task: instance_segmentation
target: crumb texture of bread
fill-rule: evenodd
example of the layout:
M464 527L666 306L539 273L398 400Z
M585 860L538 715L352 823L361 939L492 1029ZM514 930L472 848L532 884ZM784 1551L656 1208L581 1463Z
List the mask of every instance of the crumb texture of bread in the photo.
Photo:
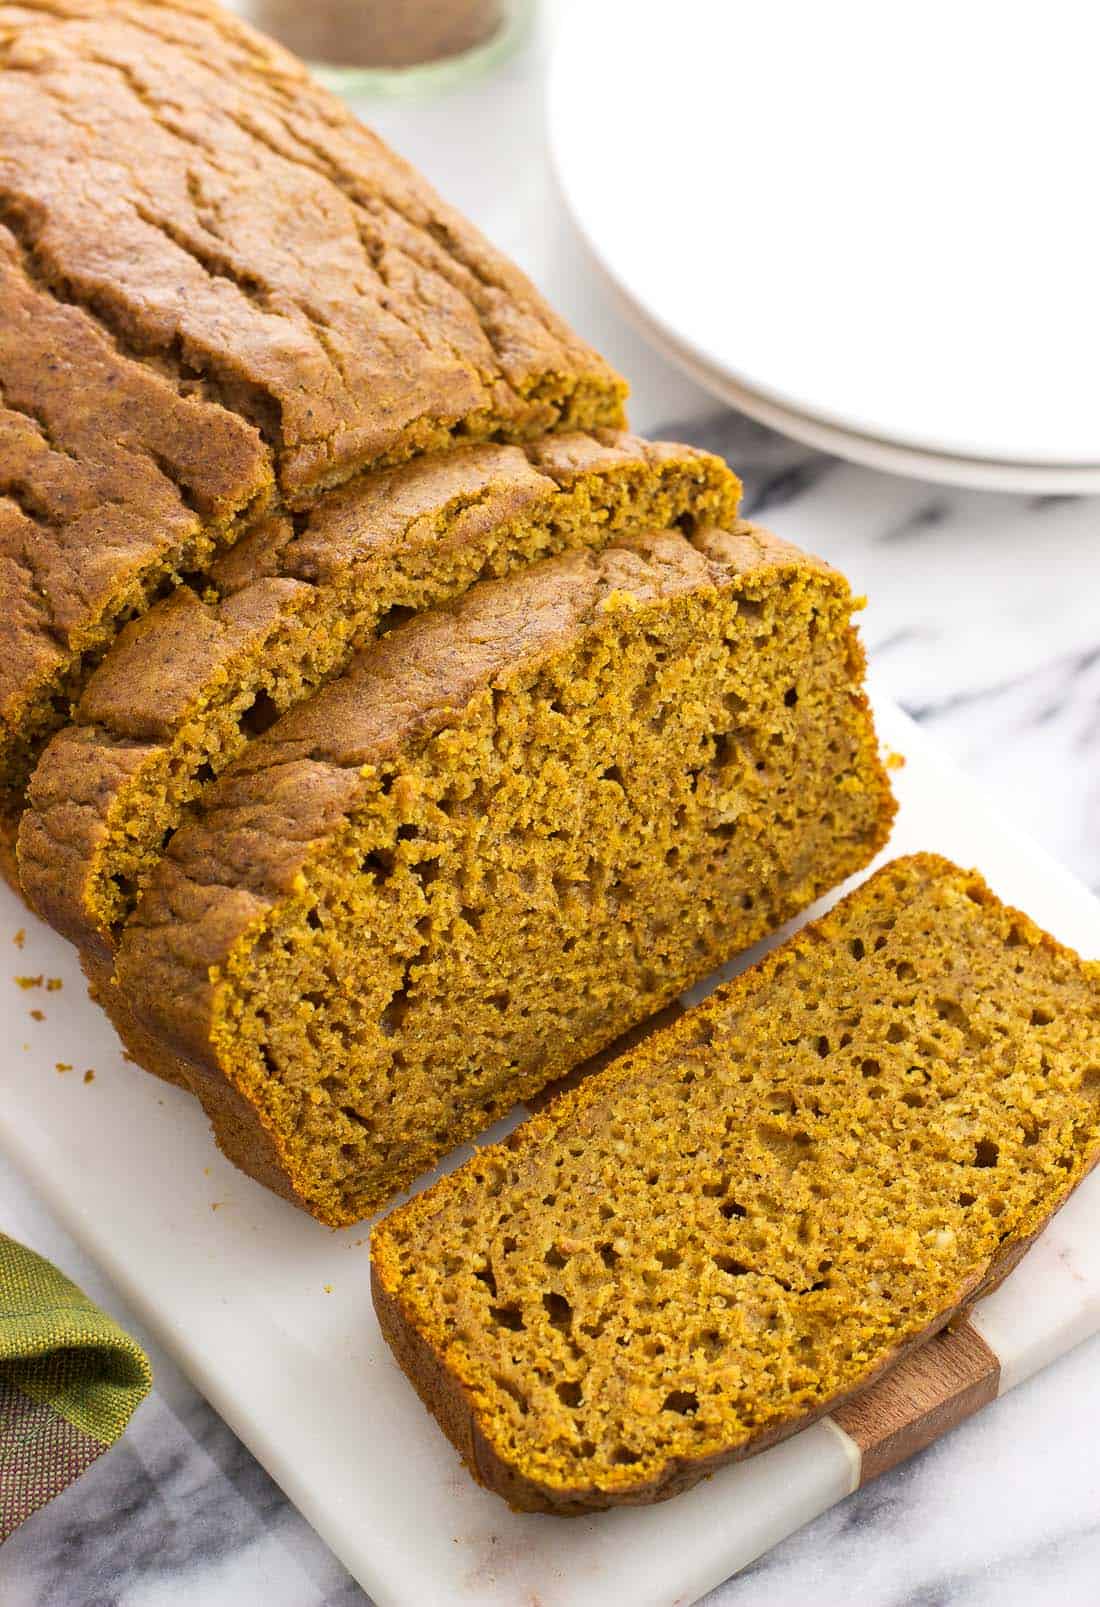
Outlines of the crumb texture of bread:
M392 1215L375 1229L372 1250L376 1309L399 1361L479 1479L518 1507L566 1514L667 1498L723 1463L763 1449L845 1400L1001 1279L1096 1160L1100 1143L1100 964L1083 962L995 898L977 875L924 855L894 862L751 970Z
M894 808L861 689L863 666L847 584L834 570L746 524L729 531L655 532L537 563L400 625L367 648L346 673L256 738L208 791L198 817L177 832L119 942L117 970L124 999L139 1021L182 1056L226 1154L327 1222L345 1224L370 1214L447 1151L577 1065L870 860L886 837Z
M43 742L60 726L116 631L187 576L197 576L273 501L298 509L362 470L479 439L530 440L549 432L622 426L625 385L547 306L526 278L284 51L203 0L29 0L0 6L0 619L0 808L11 817Z
M479 443L374 472L330 493L309 514L266 519L213 564L198 590L182 585L123 630L85 688L71 725L52 738L32 777L19 835L20 872L29 901L54 927L83 947L107 953L184 813L255 735L341 670L364 639L427 607L459 595L476 581L565 550L602 547L627 532L677 525L727 525L736 520L739 484L720 459L686 446L645 442L618 431L598 435L563 434L522 446Z

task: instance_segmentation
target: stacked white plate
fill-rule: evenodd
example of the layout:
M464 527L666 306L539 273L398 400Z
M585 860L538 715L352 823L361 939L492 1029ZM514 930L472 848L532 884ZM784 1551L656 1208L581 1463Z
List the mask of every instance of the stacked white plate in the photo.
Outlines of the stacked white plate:
M976 0L883 6L871 0L674 0L603 0L573 7L559 34L550 87L550 137L561 186L591 251L643 332L717 395L797 439L875 466L950 483L1041 493L1100 492L1100 233L1093 206L1100 114L1095 78L1100 16L1078 0L1049 0L1042 6Z

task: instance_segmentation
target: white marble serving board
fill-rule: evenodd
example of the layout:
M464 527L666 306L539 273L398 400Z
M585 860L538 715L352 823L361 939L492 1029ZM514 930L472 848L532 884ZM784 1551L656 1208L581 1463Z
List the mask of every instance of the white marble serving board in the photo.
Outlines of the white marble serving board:
M685 1606L847 1493L853 1472L840 1438L823 1425L660 1506L571 1520L516 1515L474 1485L388 1356L370 1307L367 1228L331 1233L235 1172L215 1151L195 1102L122 1063L112 1031L86 997L73 951L27 916L6 889L0 896L0 943L26 928L24 949L8 948L10 974L61 978L61 990L0 983L6 1073L0 1142L239 1436L244 1440L380 1607L468 1602L497 1607ZM1045 854L998 820L987 800L938 756L926 737L890 704L876 700L881 738L908 761L894 776L902 806L889 853L931 848L980 869L999 892L1087 955L1100 955L1100 903ZM1100 1171L1086 1183L1002 1289L979 1307L974 1321L1002 1360L1002 1389L1020 1381L1100 1328Z

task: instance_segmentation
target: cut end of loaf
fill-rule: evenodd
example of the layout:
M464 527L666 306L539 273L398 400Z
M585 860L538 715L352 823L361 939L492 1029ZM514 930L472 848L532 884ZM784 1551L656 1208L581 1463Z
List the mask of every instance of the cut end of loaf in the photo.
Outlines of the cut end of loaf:
M747 526L732 533L659 534L543 563L397 628L369 650L347 675L256 742L212 791L203 820L179 834L121 943L119 969L128 998L197 1063L211 1113L224 1087L254 1108L257 1146L276 1146L298 1202L334 1225L366 1217L448 1150L584 1060L871 859L887 833L893 805L860 689L863 661L850 625L851 595L837 574ZM234 1114L234 1159L249 1163Z
M625 532L681 523L690 528L734 521L740 485L721 460L690 448L609 433L555 437L526 452L514 447L471 447L363 478L296 523L273 519L231 550L204 581L202 597L184 585L124 630L84 691L74 724L55 738L36 767L19 838L27 897L48 920L81 946L112 947L173 834L208 786L258 733L340 671L358 645L403 618L462 594L471 584L566 550L598 550Z
M927 855L896 862L743 976L376 1227L372 1247L378 1315L397 1357L476 1475L518 1507L564 1513L664 1498L721 1464L763 1448L849 1396L996 1281L1096 1160L1100 1143L1100 965L1086 965L994 898L980 878Z

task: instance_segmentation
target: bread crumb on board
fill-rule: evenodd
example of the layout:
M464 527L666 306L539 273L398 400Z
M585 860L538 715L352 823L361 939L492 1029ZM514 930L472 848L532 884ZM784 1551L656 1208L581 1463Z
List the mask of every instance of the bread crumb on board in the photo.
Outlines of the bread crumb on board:
M36 976L26 975L16 975L13 980L18 987L25 991L37 988L42 986L44 981L44 975L40 974Z
M17 930L12 939L15 946L21 950L24 946L26 938L25 928L21 928Z
M40 1009L34 1008L29 1013L31 1019L40 1022L46 1019L45 1013Z
M63 986L63 980L59 977L51 977L46 979L46 992L53 992L60 991Z
M55 1063L55 1071L61 1074L67 1073L73 1069L72 1064L59 1061Z
M895 751L891 750L887 752L885 759L885 768L889 771L897 771L905 767L907 761L904 755Z
M96 1073L94 1069L90 1068L84 1071L83 1076L83 1082L86 1084L90 1084L95 1081Z

